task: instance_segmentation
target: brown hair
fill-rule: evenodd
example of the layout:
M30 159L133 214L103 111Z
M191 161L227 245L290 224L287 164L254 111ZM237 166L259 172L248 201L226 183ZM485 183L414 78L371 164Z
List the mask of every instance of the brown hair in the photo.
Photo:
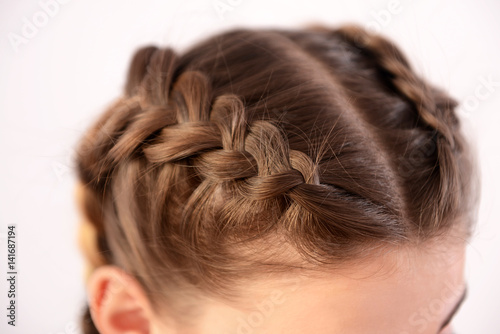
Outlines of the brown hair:
M84 211L95 232L86 243L95 245L96 251L88 259L92 268L105 263L115 264L138 279L155 307L172 306L180 293L190 290L231 299L238 282L264 272L279 272L286 268L322 267L373 255L377 247L429 240L461 224L469 231L475 218L470 214L477 202L477 184L473 157L461 131L455 108L458 103L443 91L426 82L413 71L403 53L390 41L354 25L347 25L334 29L311 27L300 30L268 29L255 30L239 29L219 34L201 42L181 55L169 48L144 47L137 51L132 59L124 94L98 119L79 144L77 159L79 178L84 186ZM91 321L84 321L85 333L97 333Z

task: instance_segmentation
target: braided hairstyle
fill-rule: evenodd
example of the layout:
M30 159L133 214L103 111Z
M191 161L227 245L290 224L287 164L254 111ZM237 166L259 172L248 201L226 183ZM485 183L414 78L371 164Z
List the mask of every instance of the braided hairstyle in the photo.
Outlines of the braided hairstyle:
M319 268L374 255L378 248L428 240L460 225L468 236L474 221L473 211L477 198L473 157L460 129L460 123L455 113L456 102L443 91L427 83L414 72L405 57L392 42L354 25L345 25L338 28L310 27L299 30L264 29L260 30L237 29L214 36L196 45L182 55L169 48L144 47L137 51L132 60L124 93L98 120L80 141L77 152L77 167L83 190L83 210L87 218L82 228L81 243L89 266L88 273L102 264L115 264L138 279L155 308L170 306L173 310L189 292L233 299L238 284L264 272L289 272L291 268ZM83 325L85 334L98 333L86 308Z

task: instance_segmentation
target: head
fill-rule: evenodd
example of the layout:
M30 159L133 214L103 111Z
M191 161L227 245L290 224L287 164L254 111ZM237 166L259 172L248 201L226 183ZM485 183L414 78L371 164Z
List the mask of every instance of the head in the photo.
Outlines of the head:
M132 59L124 92L83 136L77 150L78 198L83 216L79 240L87 262L88 305L84 318L85 333L188 333L192 334L327 333L364 334L447 333L451 317L465 295L464 250L474 224L478 190L473 156L462 133L455 109L457 104L446 92L418 77L401 51L390 41L354 25L335 28L311 27L300 30L233 30L208 38L181 54L172 49L150 46L139 49Z

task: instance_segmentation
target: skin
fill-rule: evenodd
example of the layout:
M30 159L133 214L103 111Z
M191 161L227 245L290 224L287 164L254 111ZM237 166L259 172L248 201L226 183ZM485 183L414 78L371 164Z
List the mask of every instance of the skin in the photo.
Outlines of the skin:
M460 233L451 231L439 239L430 241L423 244L389 249L381 255L364 261L358 261L334 270L324 270L314 275L304 272L254 281L242 288L242 302L232 303L205 298L198 303L201 313L190 325L182 324L164 310L154 310L139 283L132 277L116 266L103 264L89 274L87 287L90 309L95 324L102 334L146 334L273 334L277 333L298 334L308 333L323 334L412 334L416 333L433 334L451 334L450 318L457 310L465 295L464 269L466 244Z

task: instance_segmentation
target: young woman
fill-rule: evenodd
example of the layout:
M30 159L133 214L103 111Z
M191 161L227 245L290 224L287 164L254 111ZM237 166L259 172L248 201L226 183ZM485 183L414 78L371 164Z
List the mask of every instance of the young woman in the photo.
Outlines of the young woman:
M353 24L335 28L311 27L300 30L268 29L239 29L212 36L181 55L170 48L144 47L133 56L124 93L83 136L78 148L78 199L85 219L81 225L81 245L88 264L88 305L83 319L84 333L289 334L356 334L451 333L451 319L467 293L463 275L465 247L477 217L478 181L474 156L462 134L452 98L417 75L396 45Z

